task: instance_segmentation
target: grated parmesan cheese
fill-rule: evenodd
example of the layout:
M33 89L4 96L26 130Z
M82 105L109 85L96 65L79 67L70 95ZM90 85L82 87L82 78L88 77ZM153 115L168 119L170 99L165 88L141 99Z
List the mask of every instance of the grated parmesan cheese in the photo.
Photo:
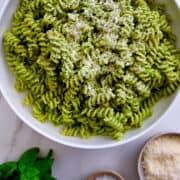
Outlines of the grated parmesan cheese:
M149 143L147 145L144 151L143 156L143 164L145 179L148 180L180 180L180 137L177 135L163 135L163 136L156 138Z

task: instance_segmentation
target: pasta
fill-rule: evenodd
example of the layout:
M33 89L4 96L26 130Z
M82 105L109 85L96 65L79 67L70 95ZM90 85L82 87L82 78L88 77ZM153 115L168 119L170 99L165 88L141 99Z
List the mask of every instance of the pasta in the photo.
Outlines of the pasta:
M8 64L16 78L15 88L18 91L27 93L24 99L24 104L32 106L32 112L35 118L43 122L48 120L57 126L62 126L61 134L69 136L78 136L85 138L97 135L104 135L116 139L120 139L126 131L132 128L136 128L141 127L144 119L152 115L152 109L155 103L165 96L171 95L178 87L180 80L180 52L176 47L176 38L172 31L170 24L170 19L165 13L165 9L163 5L157 4L152 0L37 0L21 0L20 5L14 14L11 27L5 32L3 41L5 56Z

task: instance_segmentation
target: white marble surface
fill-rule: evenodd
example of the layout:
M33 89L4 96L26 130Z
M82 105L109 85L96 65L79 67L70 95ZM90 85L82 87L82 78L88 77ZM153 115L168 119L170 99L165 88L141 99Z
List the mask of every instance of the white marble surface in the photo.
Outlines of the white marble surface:
M138 179L136 169L137 160L138 154L142 146L147 139L151 136L157 133L164 131L175 131L180 132L180 118L179 120L180 112L179 114L180 106L180 96L178 96L178 100L174 107L151 132L145 134L144 136L129 144L114 148L102 150L88 150L76 149L64 146L60 144L55 143L38 134L28 127L18 118L8 105L1 94L0 97L0 163L9 160L13 160L17 158L22 152L28 148L35 146L39 146L43 152L47 152L49 148L55 149L54 150L55 161L53 169L53 175L59 180L85 180L86 176L92 172L96 170L107 169L112 169L122 173L127 180L134 180Z

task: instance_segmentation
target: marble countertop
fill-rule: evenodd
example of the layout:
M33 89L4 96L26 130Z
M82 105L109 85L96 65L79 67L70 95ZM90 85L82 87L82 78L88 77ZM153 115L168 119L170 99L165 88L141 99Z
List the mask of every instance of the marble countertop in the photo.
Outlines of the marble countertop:
M178 96L177 104L174 104L174 107L151 132L146 133L143 137L139 138L133 142L119 147L101 150L86 150L70 148L60 144L55 143L49 140L35 132L21 121L15 114L8 105L2 95L0 95L0 159L0 163L9 160L15 160L22 152L28 148L36 146L40 147L44 153L50 148L54 149L55 162L53 168L53 174L57 179L66 180L85 180L86 176L94 171L104 169L112 169L122 173L127 180L134 180L138 179L136 168L137 160L138 155L141 148L146 140L153 135L163 131L175 131L180 132L180 121L179 117L180 101L180 96Z

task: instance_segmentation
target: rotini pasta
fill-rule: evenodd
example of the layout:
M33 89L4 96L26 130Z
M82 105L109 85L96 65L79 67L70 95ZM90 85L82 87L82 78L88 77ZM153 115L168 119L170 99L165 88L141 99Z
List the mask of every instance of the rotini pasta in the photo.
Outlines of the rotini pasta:
M85 138L97 135L102 135L109 136L115 139L120 139L127 130L137 127L141 127L144 119L152 115L152 108L156 102L165 96L171 95L178 87L180 80L180 51L176 49L175 38L170 25L170 19L165 13L165 6L158 4L153 0L38 0L21 0L20 4L14 15L11 28L4 33L4 50L7 62L10 68L16 77L15 87L19 92L26 91L27 93L24 99L24 104L32 106L32 112L35 118L44 123L47 119L57 126L62 126L61 134L69 136L79 136Z

